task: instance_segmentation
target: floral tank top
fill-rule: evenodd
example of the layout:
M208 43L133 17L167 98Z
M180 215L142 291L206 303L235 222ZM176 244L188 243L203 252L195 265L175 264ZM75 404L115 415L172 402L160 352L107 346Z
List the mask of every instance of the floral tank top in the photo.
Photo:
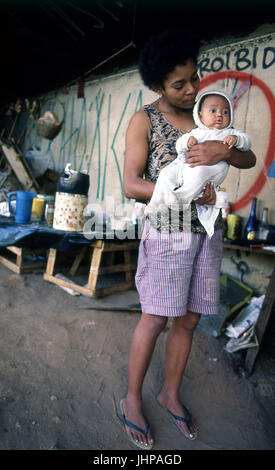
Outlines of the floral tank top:
M176 147L175 145L178 138L184 134L184 131L175 128L172 124L167 121L161 112L157 110L153 104L143 106L143 109L148 116L151 128L148 144L149 144L149 154L145 171L145 179L155 183L162 168L173 161L177 156ZM191 232L206 234L205 230L198 218L195 202L191 202ZM150 221L156 230L164 229L164 221L158 214L156 217L150 218ZM183 215L181 211L177 216L178 220L177 221L176 229L180 231L184 231ZM215 222L215 231L223 227L221 211ZM167 231L174 231L174 227L170 224L174 217L169 217L165 223ZM173 212L169 210L170 214Z

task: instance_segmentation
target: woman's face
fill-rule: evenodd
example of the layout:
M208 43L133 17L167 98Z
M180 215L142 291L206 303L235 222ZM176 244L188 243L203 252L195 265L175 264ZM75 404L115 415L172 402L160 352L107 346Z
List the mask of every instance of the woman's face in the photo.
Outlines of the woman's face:
M163 86L161 90L162 95L169 103L171 105L184 110L188 110L193 108L195 103L195 99L200 85L200 81L195 63L190 59L188 59L185 65L176 66L174 70L167 75L164 81Z

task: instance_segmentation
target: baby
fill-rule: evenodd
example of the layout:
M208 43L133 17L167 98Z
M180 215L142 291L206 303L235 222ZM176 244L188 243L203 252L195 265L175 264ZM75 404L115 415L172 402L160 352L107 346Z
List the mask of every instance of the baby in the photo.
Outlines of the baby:
M193 168L185 162L185 155L192 146L207 140L220 140L230 148L234 146L239 150L248 151L252 145L249 136L243 132L235 130L232 126L234 117L233 105L228 95L220 91L207 91L200 95L194 107L193 116L197 127L190 132L186 133L177 140L176 145L178 156L174 161L161 170L151 199L145 210L145 215L155 214L168 208L185 211L190 209L191 201L200 197L207 183L213 183L216 194L216 205L196 205L199 220L204 227L209 237L213 235L215 221L223 204L224 194L218 190L219 185L223 182L228 172L229 166L224 160L214 165L201 165Z

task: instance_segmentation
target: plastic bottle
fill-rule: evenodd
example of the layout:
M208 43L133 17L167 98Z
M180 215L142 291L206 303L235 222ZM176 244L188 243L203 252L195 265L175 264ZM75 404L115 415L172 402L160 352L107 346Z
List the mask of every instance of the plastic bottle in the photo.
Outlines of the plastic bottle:
M256 214L257 198L253 198L251 208L250 215L246 224L244 232L244 239L247 240L252 240L256 238L257 236L257 223Z
M266 206L263 210L262 217L261 221L258 227L258 238L262 240L266 240L269 232L268 217L268 209Z

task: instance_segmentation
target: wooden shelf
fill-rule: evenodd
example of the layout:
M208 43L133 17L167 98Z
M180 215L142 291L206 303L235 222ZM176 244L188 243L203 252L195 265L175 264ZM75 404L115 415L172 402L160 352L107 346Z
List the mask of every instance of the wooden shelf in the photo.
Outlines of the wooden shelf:
M252 248L248 246L233 244L224 243L223 245L225 249L229 249L233 250L242 251L249 253L257 253L265 255L269 255L274 256L275 254L273 251L260 248L261 247L256 248Z

